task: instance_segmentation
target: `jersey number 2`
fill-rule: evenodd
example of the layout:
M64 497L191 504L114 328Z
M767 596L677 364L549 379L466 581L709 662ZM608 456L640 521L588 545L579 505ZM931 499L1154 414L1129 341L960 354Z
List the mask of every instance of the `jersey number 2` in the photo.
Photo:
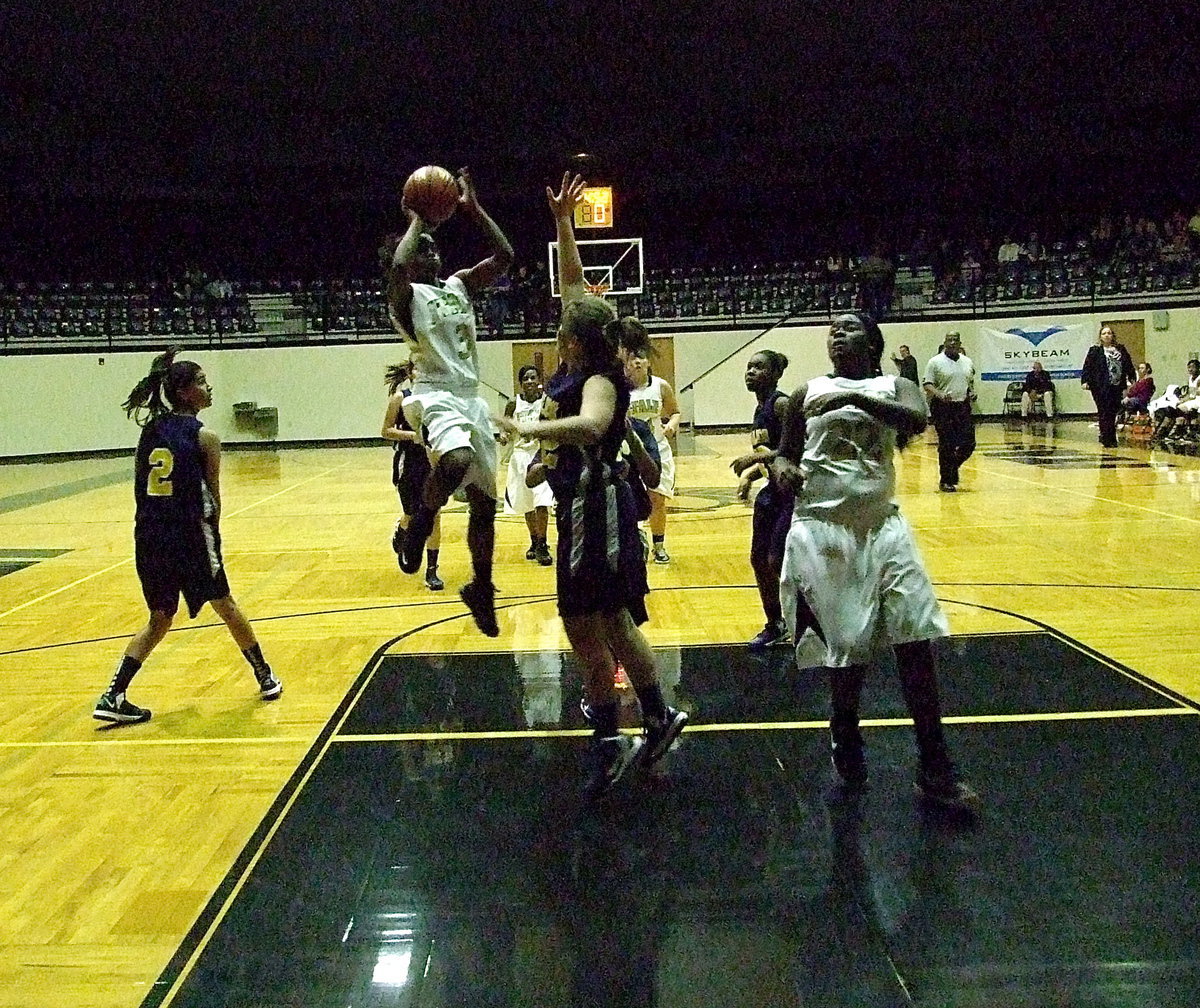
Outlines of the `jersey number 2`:
M171 479L174 463L173 454L168 448L158 447L151 451L148 458L149 468L147 483L147 494L151 496L173 496L173 486Z

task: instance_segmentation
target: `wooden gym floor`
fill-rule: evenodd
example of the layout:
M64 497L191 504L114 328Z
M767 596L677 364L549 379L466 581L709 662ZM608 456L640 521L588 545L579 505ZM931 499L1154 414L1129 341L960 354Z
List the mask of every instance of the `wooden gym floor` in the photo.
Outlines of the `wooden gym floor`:
M142 1006L740 1005L1193 1005L1200 967L1192 904L1200 873L1191 819L1199 770L1200 650L1193 624L1200 579L1191 560L1200 523L1200 458L1131 443L1103 452L1086 422L984 424L960 494L938 494L935 445L920 441L901 456L900 492L955 634L939 647L951 746L985 797L978 821L955 822L924 816L910 795L911 735L887 662L874 672L864 704L873 785L860 803L831 800L824 734L825 684L795 671L786 652L752 657L743 646L763 622L747 560L750 509L735 500L728 460L744 449L744 435L702 436L679 464L680 487L668 532L671 565L651 567L650 628L670 692L694 717L664 776L634 783L601 809L584 814L575 803L581 747L577 678L553 609L554 571L527 563L522 519L500 518L497 559L502 638L480 637L455 596L468 571L460 505L445 517L441 595L398 573L389 543L396 508L386 447L227 452L223 532L231 582L286 690L278 703L260 703L252 676L212 611L179 623L137 677L130 696L155 712L148 725L100 729L89 712L144 611L131 560L130 458L5 465L0 502L0 676L7 700L0 722L0 1008L131 1008Z

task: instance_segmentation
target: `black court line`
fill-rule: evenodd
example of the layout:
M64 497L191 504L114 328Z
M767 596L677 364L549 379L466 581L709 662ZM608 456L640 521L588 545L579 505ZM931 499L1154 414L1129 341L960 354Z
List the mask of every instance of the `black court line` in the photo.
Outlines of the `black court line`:
M0 514L16 511L23 508L63 499L88 491L132 480L131 470L126 467L119 471L75 480L46 487L41 489L0 497Z
M1033 588L1138 591L1200 593L1200 586L1162 585L1140 585L1074 582L967 582L947 581L935 583L935 588L964 587ZM259 623L395 609L407 609L454 603L453 593L439 598L433 594L423 600L300 612L254 617L250 622ZM96 638L73 639L0 651L0 657L75 646L126 640L129 636L125 633ZM675 592L725 590L758 590L754 584L684 585L652 590ZM943 598L938 601L995 611L1043 628L1053 629L1011 610ZM529 601L551 601L556 597L551 593L538 593L531 595L500 597L501 607L506 608ZM221 627L220 623L207 622L171 628L171 634ZM67 551L44 551L56 556Z
M59 549L6 549L0 548L0 577L11 574L35 565L43 560L59 556L70 551Z
M952 731L954 744L996 791L993 815L978 833L917 820L904 795L910 732L874 730L868 736L879 788L868 809L830 809L811 770L824 765L822 732L698 733L674 756L676 786L637 793L596 817L563 813L577 778L577 739L335 744L339 735L415 725L437 733L460 727L517 726L556 707L560 726L577 718L570 658L524 668L513 654L389 655L391 640L373 656L167 968L144 1006L159 1006L178 979L172 1006L434 1003L437 984L474 992L462 1004L588 1004L552 978L591 972L601 986L609 981L661 985L662 1004L929 1003L917 995L953 990L1028 990L1047 977L1080 990L1109 991L1112 979L1103 969L1083 976L1065 955L1141 963L1138 979L1168 1008L1199 976L1188 908L1177 903L1187 877L1200 880L1197 858L1174 852L1169 886L1155 878L1120 893L1121 927L1104 891L1098 901L1066 889L1137 868L1135 838L1097 817L1097 803L1122 809L1122 773L1163 775L1163 761L1192 754L1196 767L1172 767L1163 787L1130 787L1133 824L1160 823L1200 768L1189 718L973 726ZM946 679L947 713L1078 706L1082 709L1161 709L1163 693L1055 631L956 637L943 644L943 668L972 666L980 676ZM698 722L824 711L823 686L791 669L790 655L751 660L743 647L679 648L679 673L668 686L695 704ZM864 716L903 708L886 666L871 673ZM987 968L963 959L964 915L996 924L975 942ZM877 892L915 890L901 929ZM582 963L553 935L583 928L567 946L608 949L605 962ZM1027 853L1050 846L1061 864L1031 866ZM1176 838L1162 829L1151 837L1156 859ZM821 990L847 990L846 1001L816 1002ZM643 1004L622 987L606 1003ZM982 897L952 889L969 876ZM1108 844L1109 853L1095 861L1087 844ZM515 990L535 988L532 1002L518 1000ZM1055 932L1055 944L1038 942L1040 931ZM1043 972L1020 970L1023 955Z

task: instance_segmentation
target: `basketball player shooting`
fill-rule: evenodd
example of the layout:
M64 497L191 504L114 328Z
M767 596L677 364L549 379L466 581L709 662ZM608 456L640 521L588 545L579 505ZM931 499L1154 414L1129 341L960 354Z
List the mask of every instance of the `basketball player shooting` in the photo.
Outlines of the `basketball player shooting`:
M433 463L418 507L405 530L398 563L405 573L416 573L421 565L424 547L437 514L457 489L463 488L469 507L467 538L474 579L459 591L481 632L492 638L499 634L494 605L493 564L498 454L490 423L488 403L479 395L479 374L473 299L507 271L513 262L513 250L505 235L479 204L470 172L464 168L459 172L457 209L477 224L490 245L491 255L474 266L440 280L441 259L432 232L444 216L444 196L434 185L406 186L403 207L409 226L396 248L388 278L388 299L390 320L409 346L414 369L413 391L403 404L407 421L422 434Z

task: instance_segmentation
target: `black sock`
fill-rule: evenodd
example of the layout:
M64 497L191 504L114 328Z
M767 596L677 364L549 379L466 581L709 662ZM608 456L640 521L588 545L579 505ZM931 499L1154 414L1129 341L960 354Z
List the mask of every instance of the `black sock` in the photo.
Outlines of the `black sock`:
M435 571L438 565L439 549L429 549L426 551L427 561L427 570L431 571Z
M660 721L666 717L667 709L659 683L655 681L649 685L635 688L643 716Z
M594 725L594 738L609 738L618 734L617 722L618 714L618 705L615 700L606 703L591 705L590 710L590 717Z
M111 682L107 692L114 697L126 692L132 679L143 664L141 660L125 655L121 660Z
M657 546L662 546L665 542L665 534L659 535L654 533L652 536L653 543Z
M251 666L256 676L262 677L269 673L270 669L262 654L260 645L256 643L250 647L242 651L244 656Z

